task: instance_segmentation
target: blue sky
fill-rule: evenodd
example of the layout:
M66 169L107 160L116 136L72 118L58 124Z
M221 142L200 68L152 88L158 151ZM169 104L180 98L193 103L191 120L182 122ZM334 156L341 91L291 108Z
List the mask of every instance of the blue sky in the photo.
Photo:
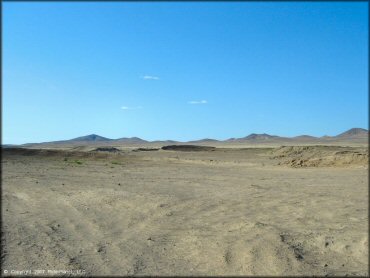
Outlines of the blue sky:
M5 3L3 5L3 45L2 142L14 144L68 139L93 133L112 138L137 136L148 140L171 139L184 141L205 138L226 139L232 137L242 137L252 133L266 133L284 136L307 134L317 136L334 135L353 127L368 128L368 2L261 2L194 2L186 3L172 2L136 3L132 2L28 3Z

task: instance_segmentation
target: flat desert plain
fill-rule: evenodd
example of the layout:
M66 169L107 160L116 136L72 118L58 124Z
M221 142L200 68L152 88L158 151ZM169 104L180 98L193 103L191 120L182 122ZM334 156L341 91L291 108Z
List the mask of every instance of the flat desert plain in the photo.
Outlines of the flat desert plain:
M2 270L83 270L86 275L258 275L340 275L368 275L368 147L306 147L302 147L256 148L181 148L152 150L122 149L115 152L84 150L67 150L3 149L2 166Z

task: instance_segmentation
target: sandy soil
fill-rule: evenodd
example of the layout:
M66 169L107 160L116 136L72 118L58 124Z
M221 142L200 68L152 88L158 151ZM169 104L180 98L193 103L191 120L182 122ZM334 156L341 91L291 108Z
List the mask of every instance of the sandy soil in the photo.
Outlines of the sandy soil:
M362 275L368 275L368 162L353 164L349 163L324 167L291 167L281 162L272 149L255 148L251 149L218 149L211 151L124 151L116 153L58 152L28 152L4 150L2 164L2 242L2 270L84 270L87 275Z

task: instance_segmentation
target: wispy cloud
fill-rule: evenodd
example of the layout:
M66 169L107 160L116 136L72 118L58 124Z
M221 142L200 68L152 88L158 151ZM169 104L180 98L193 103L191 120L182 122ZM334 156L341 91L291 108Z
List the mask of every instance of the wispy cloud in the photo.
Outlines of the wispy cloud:
M143 77L142 75L142 79L147 80L159 80L159 77L155 76L148 75L144 75Z
M142 109L143 107L142 106L130 107L126 106L122 106L121 109L124 110L131 110Z
M192 100L194 101L189 101L188 104L195 104L193 105L200 104L205 104L209 103L205 100L196 101Z

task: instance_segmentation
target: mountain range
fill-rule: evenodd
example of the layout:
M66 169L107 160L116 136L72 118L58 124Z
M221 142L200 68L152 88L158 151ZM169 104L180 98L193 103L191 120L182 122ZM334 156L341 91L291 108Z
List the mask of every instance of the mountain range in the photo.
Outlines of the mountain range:
M312 142L312 143L325 141L342 140L356 140L367 141L369 131L362 128L353 128L334 136L328 136L316 137L308 135L303 135L292 137L283 137L275 135L265 134L267 133L259 134L253 133L247 136L239 138L231 138L226 140L204 139L185 142L186 143L195 143L199 144L223 142L240 143L244 142L249 143L290 142ZM179 143L181 142L171 140L159 141L149 141L136 137L125 137L116 139L112 139L94 134L92 134L67 140L38 143L39 144L66 144L70 143L75 144L98 143L124 143L129 144L152 143L172 144ZM23 146L33 145L35 143L26 143L28 144L23 144Z

